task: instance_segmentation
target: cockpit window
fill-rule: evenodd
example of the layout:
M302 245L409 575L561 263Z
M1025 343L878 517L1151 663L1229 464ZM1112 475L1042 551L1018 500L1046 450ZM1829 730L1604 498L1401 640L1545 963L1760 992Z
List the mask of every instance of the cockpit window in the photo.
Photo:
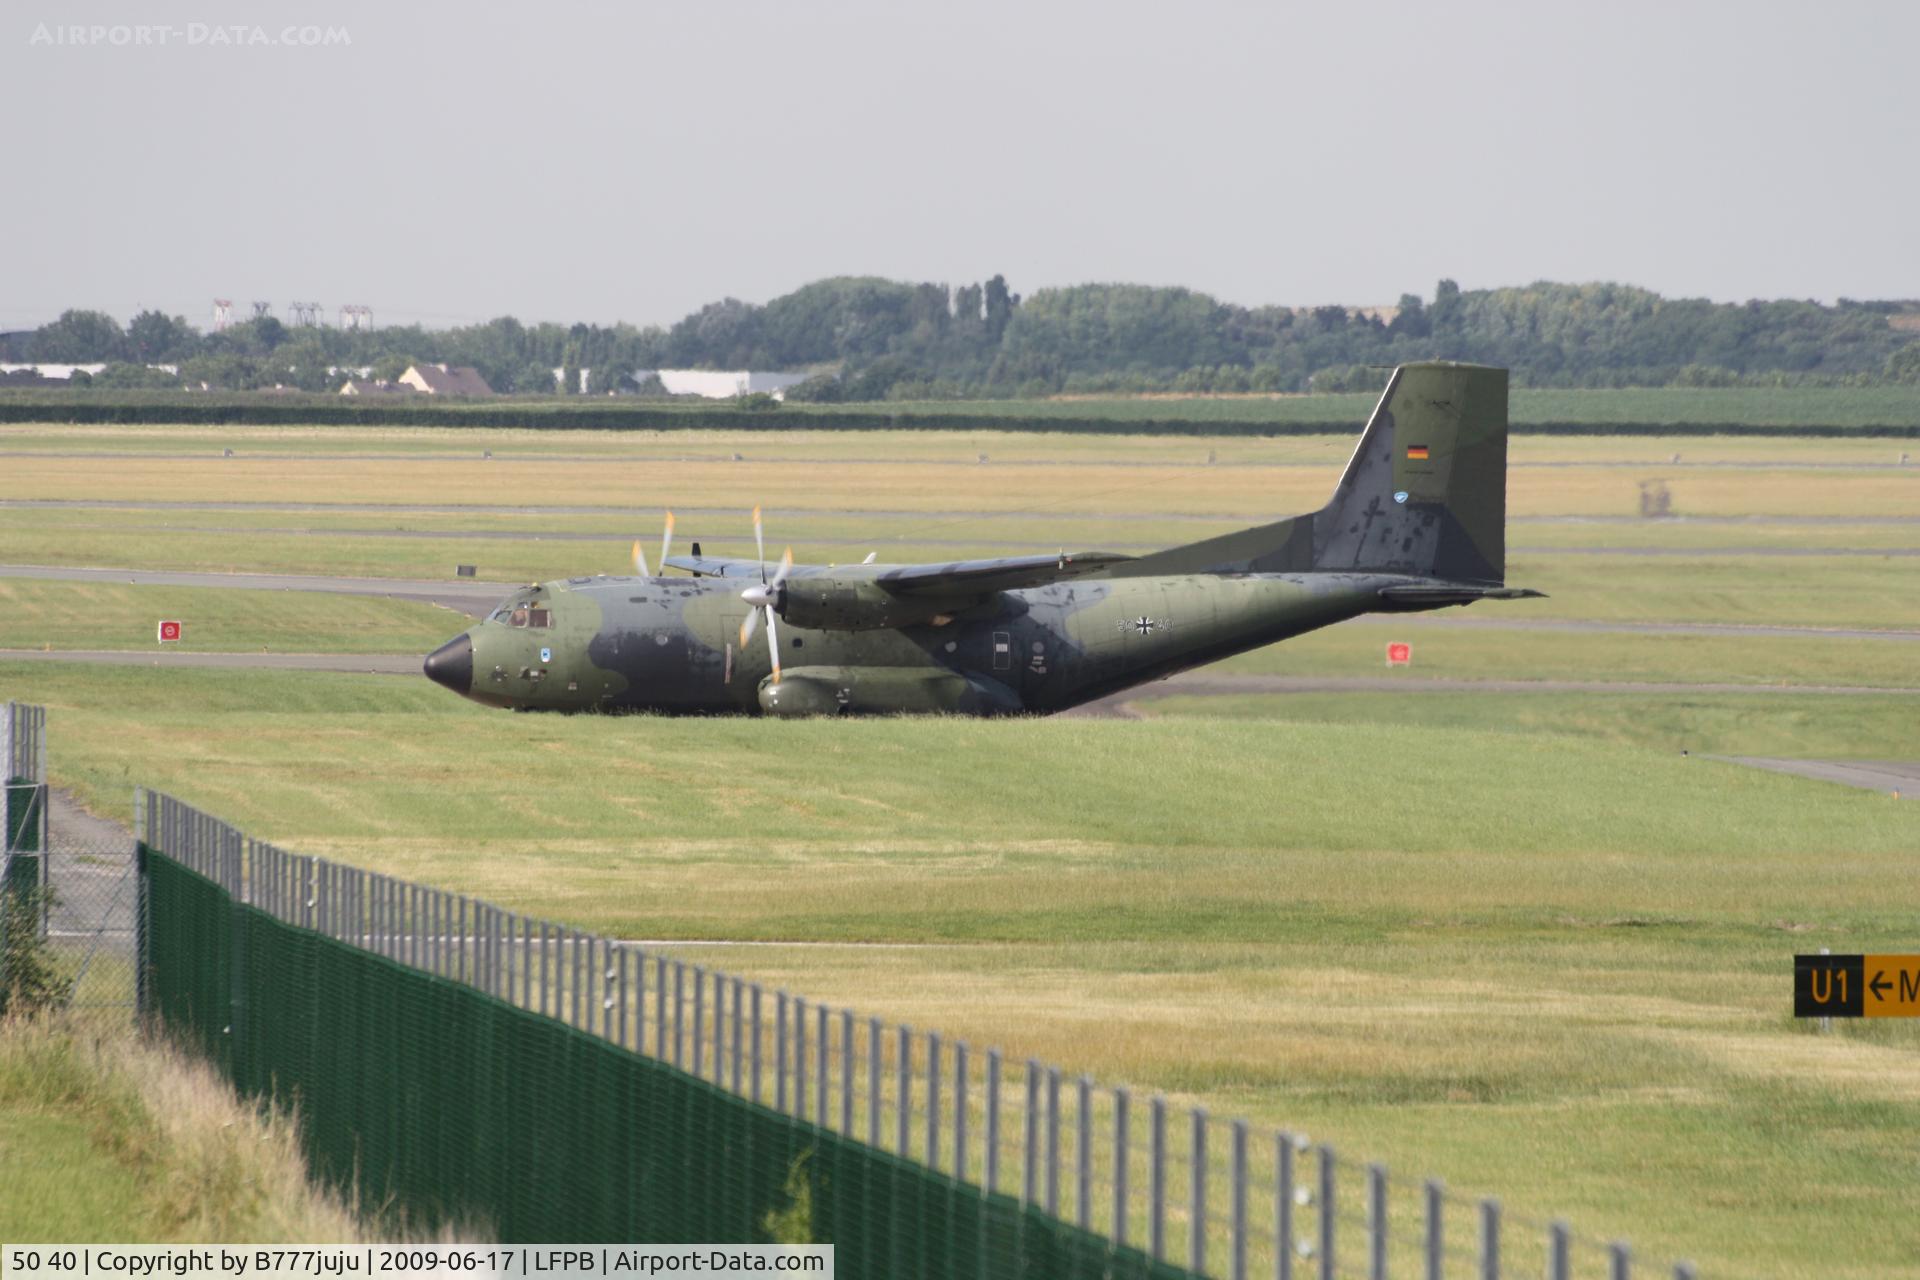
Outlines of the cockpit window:
M537 628L544 629L553 627L551 610L533 602L521 601L502 605L489 615L487 620L516 628Z

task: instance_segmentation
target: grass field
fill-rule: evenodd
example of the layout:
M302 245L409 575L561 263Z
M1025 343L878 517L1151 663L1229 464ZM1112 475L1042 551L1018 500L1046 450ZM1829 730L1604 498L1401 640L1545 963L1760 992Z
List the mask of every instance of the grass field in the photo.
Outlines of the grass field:
M211 1067L118 1029L23 1018L0 1022L0 1214L0 1237L11 1243L54 1242L182 1243L354 1241L363 1230L337 1202L309 1188L293 1127L284 1115L264 1114L238 1100Z
M125 815L134 785L166 789L265 838L623 936L679 939L679 951L781 987L1308 1132L1538 1219L1563 1214L1589 1235L1631 1237L1642 1260L1688 1255L1710 1276L1920 1277L1920 1229L1910 1212L1920 1138L1920 1035L1911 1024L1856 1024L1819 1037L1788 1017L1793 952L1911 950L1920 810L1905 800L1703 760L1709 754L1920 759L1920 698L1801 693L1814 686L1918 687L1912 637L1588 633L1374 619L1229 660L1218 672L1380 677L1386 639L1413 640L1416 677L1733 683L1745 693L1380 693L1153 699L1137 721L779 723L503 716L404 678L0 663L0 695L49 704L54 774L102 813ZM950 558L1041 547L1169 545L1324 501L1352 439L1224 440L926 433L665 435L19 427L0 431L0 499L70 498L104 506L0 509L0 561L434 577L469 562L496 581L623 569L631 537L657 538L659 508L680 508L680 545L743 552L748 506L766 503L771 537L817 559ZM1886 441L1546 440L1514 441L1513 500L1514 522L1509 578L1553 597L1469 611L1471 618L1718 623L1907 631L1920 627L1911 551L1920 547L1920 476ZM451 631L426 607L279 594L0 581L11 635L76 647L108 618L147 645L162 603L239 648L418 651ZM111 503L325 503L316 509L149 510ZM1638 519L1641 481L1665 483L1678 519Z
M151 651L159 648L155 630L160 619L191 619L191 628L177 647L206 652L358 653L427 652L467 625L465 617L430 605L355 596L251 590L211 590L104 583L76 583L0 578L0 649L89 649Z

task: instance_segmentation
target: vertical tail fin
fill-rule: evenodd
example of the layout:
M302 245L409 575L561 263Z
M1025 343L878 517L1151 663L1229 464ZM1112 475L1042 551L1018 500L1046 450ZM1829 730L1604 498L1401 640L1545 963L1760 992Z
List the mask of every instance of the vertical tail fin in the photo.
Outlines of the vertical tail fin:
M1429 361L1401 366L1393 375L1328 506L1313 516L1314 570L1408 573L1463 582L1497 584L1504 581L1505 488L1508 421L1508 372L1502 368Z

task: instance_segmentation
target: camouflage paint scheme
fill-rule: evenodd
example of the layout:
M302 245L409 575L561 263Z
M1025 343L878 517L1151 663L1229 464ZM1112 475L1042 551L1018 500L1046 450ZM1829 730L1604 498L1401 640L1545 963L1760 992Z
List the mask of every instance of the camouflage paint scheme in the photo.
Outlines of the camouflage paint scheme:
M912 566L796 566L774 597L783 674L773 681L765 626L743 647L738 634L751 607L739 593L766 580L771 567L752 561L675 556L666 563L689 576L573 578L529 587L427 659L428 676L483 704L531 710L799 714L949 712L977 715L1048 713L1366 613L1420 610L1539 594L1503 585L1508 373L1495 368L1438 362L1405 365L1394 372L1328 505L1312 513L1140 557L1093 553Z

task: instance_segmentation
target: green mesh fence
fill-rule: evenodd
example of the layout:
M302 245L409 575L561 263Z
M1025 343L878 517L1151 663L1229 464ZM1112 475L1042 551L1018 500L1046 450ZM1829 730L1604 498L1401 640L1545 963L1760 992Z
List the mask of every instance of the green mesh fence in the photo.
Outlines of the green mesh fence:
M508 1241L747 1242L768 1240L770 1215L793 1210L793 1190L803 1181L812 1211L804 1235L835 1246L839 1274L851 1277L1178 1277L1188 1273L998 1194L745 1098L587 1031L236 900L215 863L202 875L144 841L146 1008L153 1017L218 1063L241 1091L297 1107L310 1160L318 1175L356 1196L362 1210L415 1222L464 1221Z
M296 1108L313 1169L373 1216L422 1228L450 1220L513 1242L831 1242L846 1277L1347 1277L1390 1273L1570 1276L1567 1258L1603 1258L1618 1276L1630 1252L1453 1193L1434 1180L1400 1179L1293 1131L1265 1129L1051 1068L828 1006L659 954L422 886L276 849L169 798L142 792L139 802L141 1009L217 1063L243 1092Z

